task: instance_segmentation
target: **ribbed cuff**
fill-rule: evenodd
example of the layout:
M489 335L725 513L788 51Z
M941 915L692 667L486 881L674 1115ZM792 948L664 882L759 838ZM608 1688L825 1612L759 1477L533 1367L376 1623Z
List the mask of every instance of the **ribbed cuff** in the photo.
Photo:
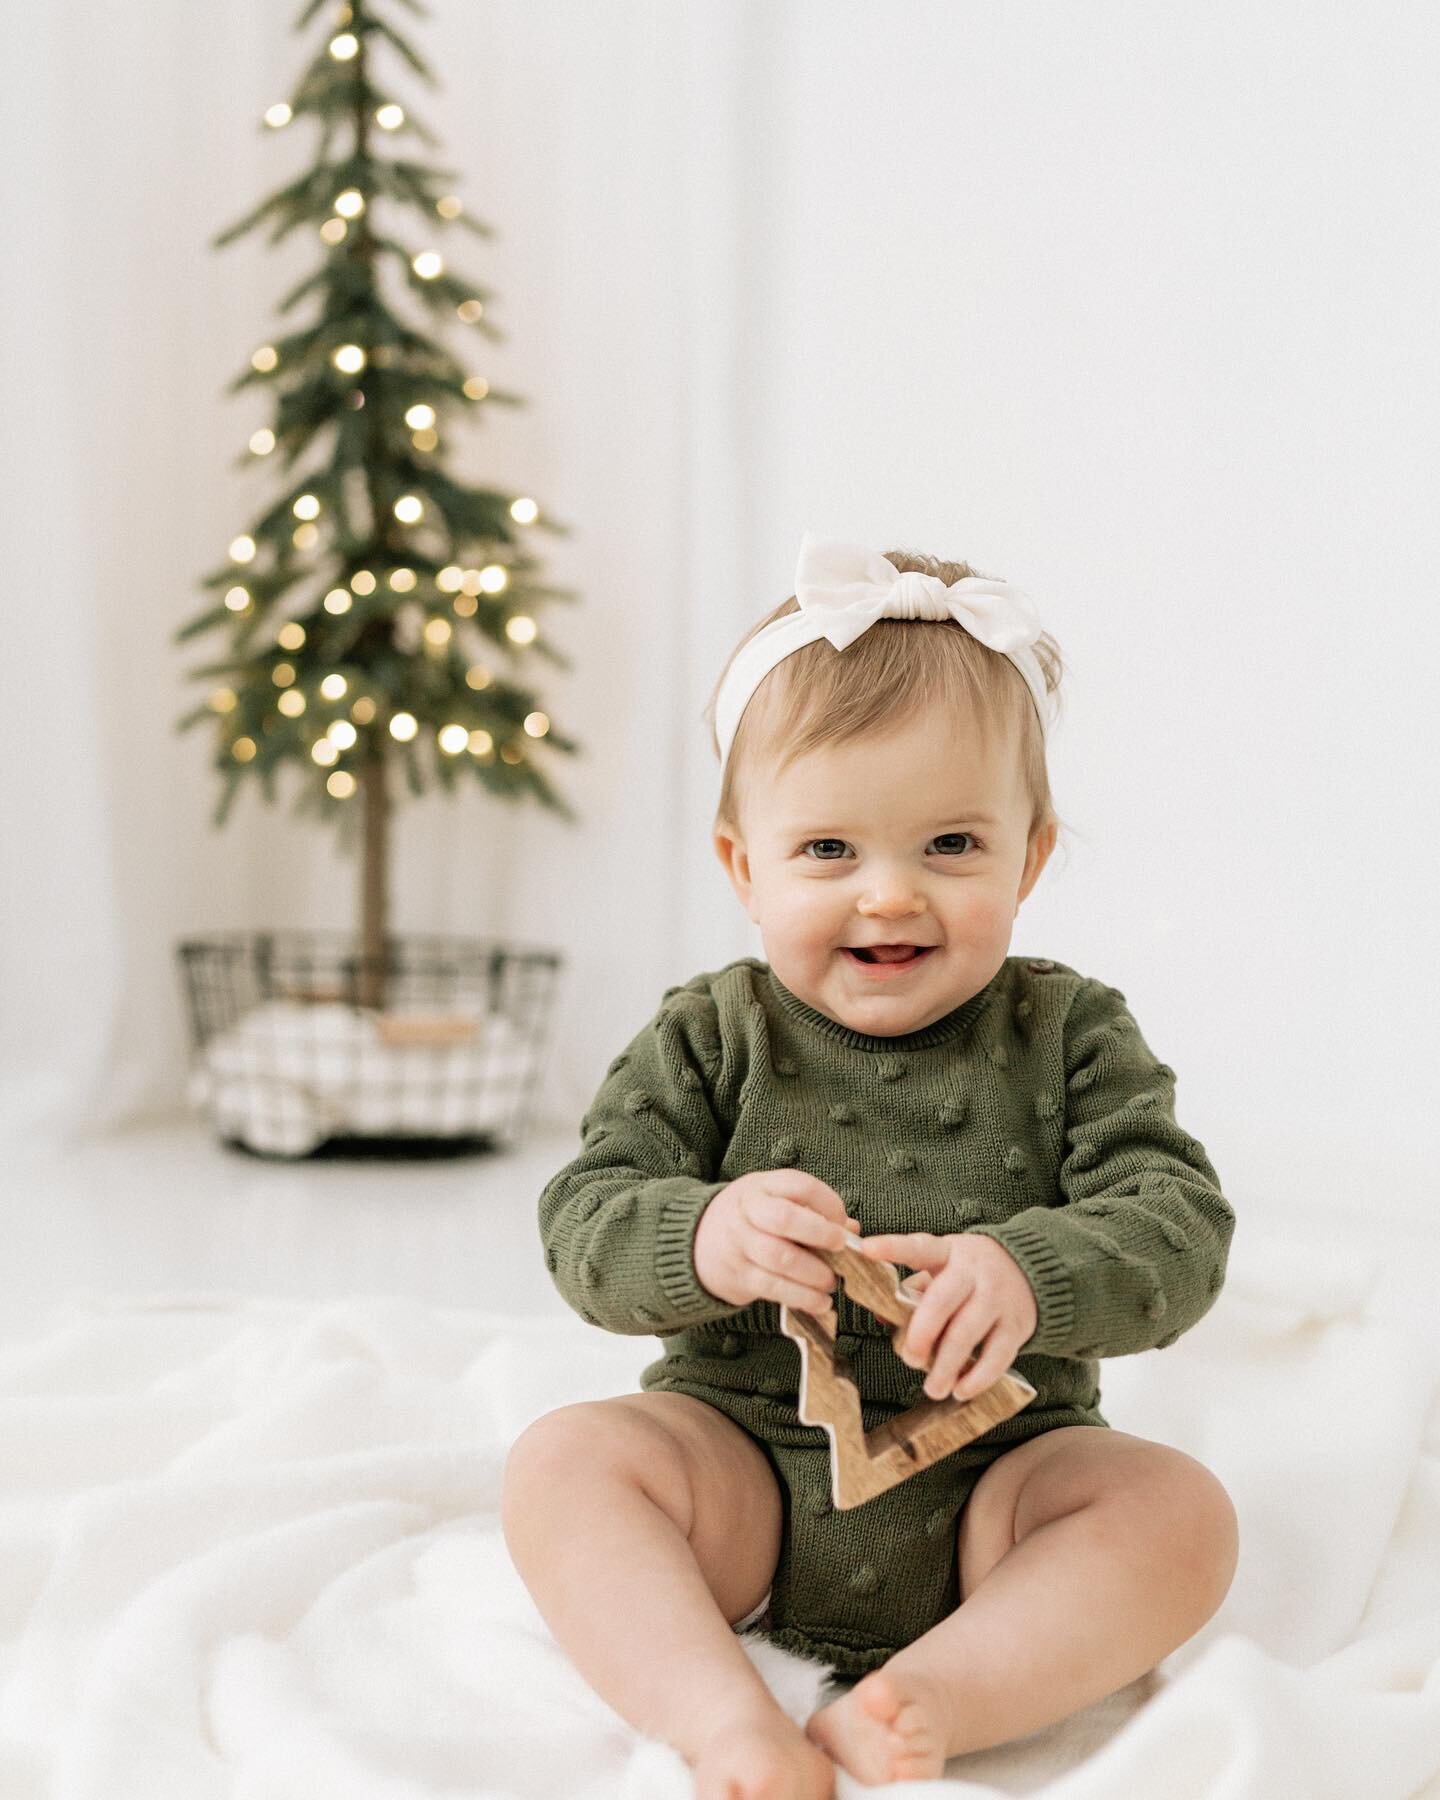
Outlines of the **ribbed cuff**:
M655 1271L661 1291L675 1311L672 1329L704 1322L742 1310L710 1293L701 1285L694 1269L693 1242L701 1215L712 1198L730 1183L726 1181L703 1183L683 1178L664 1184L675 1189L662 1202L655 1238Z
M967 1228L966 1235L985 1235L999 1242L1020 1266L1035 1293L1037 1305L1037 1326L1030 1339L1019 1347L1021 1353L1073 1355L1075 1319L1074 1285L1072 1276L1047 1234L1030 1220L1035 1208L1000 1223Z

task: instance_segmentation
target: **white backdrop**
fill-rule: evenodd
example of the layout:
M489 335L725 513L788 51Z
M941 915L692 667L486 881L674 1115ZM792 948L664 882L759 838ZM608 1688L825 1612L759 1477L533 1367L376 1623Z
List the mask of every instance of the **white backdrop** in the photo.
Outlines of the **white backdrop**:
M472 337L474 366L530 400L467 436L457 472L535 496L573 531L537 541L552 577L583 595L541 616L574 672L538 675L549 712L586 750L549 763L583 820L576 826L475 793L407 804L397 827L396 928L497 932L561 946L569 961L542 1116L567 1126L667 985L761 948L708 845L716 776L699 711L731 642L787 592L803 529L964 557L1029 589L1072 666L1052 780L1070 834L1019 917L1013 949L1049 953L1123 989L1155 1051L1179 1070L1179 1112L1233 1186L1283 1180L1290 1196L1429 1214L1437 1033L1435 710L1422 685L1437 663L1440 129L1435 106L1440 20L1428 0L1312 5L1123 0L1035 9L922 0L433 0L430 22L396 16L445 84L437 96L390 63L396 93L440 133L458 192L500 235L447 240L449 259L494 290L503 346ZM186 1048L172 946L187 932L259 924L350 925L356 877L327 836L246 794L218 835L205 743L172 723L202 692L182 675L218 645L170 646L230 538L259 512L273 474L233 470L263 403L225 395L313 252L256 234L220 253L207 240L301 168L313 143L257 128L315 40L290 31L300 0L59 8L24 0L6 12L11 78L0 122L5 279L0 293L6 653L0 726L4 861L0 976L0 1133L17 1140L101 1130L176 1109Z

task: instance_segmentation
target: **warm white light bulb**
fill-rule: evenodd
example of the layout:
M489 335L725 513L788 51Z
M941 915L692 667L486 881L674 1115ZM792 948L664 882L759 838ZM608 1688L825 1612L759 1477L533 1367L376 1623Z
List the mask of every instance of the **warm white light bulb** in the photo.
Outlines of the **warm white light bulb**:
M402 107L395 103L387 103L379 108L375 115L376 121L383 130L390 131L397 130L404 123L405 115Z
M396 518L402 523L415 524L424 517L424 507L420 497L413 495L406 495L399 498L394 504L393 511Z
M513 501L509 509L512 517L517 523L528 524L535 522L538 516L538 505L532 498L520 497Z
M415 716L407 712L398 712L392 716L389 725L390 734L398 741L407 742L414 738L419 728Z

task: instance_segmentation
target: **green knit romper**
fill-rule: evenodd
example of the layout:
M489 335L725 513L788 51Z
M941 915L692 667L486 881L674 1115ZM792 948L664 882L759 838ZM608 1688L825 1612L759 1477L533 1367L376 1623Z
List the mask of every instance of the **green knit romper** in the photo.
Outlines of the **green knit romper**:
M776 1643L855 1679L943 1620L958 1604L958 1515L984 1468L1020 1441L1063 1425L1109 1426L1100 1410L1099 1359L1168 1345L1209 1310L1222 1283L1235 1219L1204 1149L1174 1119L1175 1073L1148 1048L1119 991L1052 960L1009 957L986 986L927 1028L890 1038L856 1032L801 1001L761 961L746 957L667 992L656 1015L613 1061L581 1125L582 1151L545 1185L538 1208L546 1264L562 1296L586 1321L616 1332L659 1336L664 1353L641 1372L640 1390L684 1393L715 1407L761 1445L775 1473L783 1511L782 1542L768 1607L755 1628ZM1038 1394L1022 1413L858 1507L832 1507L829 1434L798 1419L799 1353L771 1300L736 1308L705 1291L693 1270L693 1234L708 1200L744 1172L799 1167L834 1188L866 1234L911 1231L992 1236L1015 1258L1037 1296L1038 1328L1012 1361ZM898 1360L883 1323L836 1288L837 1351L850 1365L867 1431L923 1400L923 1375Z

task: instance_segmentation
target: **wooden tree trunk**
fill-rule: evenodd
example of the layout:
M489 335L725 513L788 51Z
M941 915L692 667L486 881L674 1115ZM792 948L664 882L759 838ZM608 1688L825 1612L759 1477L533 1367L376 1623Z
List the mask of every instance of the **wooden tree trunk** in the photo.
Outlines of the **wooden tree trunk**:
M358 988L359 1005L383 1009L388 974L387 943L389 935L388 896L389 815L390 803L386 788L386 761L380 752L361 765L359 776L362 804L362 833L360 913L360 946L362 966Z

